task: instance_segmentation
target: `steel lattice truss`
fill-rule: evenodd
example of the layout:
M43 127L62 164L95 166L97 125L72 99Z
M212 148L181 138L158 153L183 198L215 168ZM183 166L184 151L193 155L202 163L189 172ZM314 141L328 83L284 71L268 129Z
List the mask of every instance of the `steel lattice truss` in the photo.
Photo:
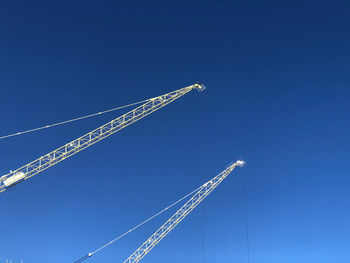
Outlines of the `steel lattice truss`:
M149 253L151 249L157 245L164 237L186 217L190 212L212 192L237 166L243 167L246 162L240 160L231 165L218 175L208 182L201 187L199 189L188 202L181 207L177 212L148 239L126 260L125 259L124 263L136 263L140 261L145 255Z
M8 188L39 173L71 156L96 143L137 121L172 102L194 89L203 90L205 87L199 84L195 84L151 99L150 99L144 104L98 128L63 146L45 155L24 166L5 175L0 178L0 193L4 191Z

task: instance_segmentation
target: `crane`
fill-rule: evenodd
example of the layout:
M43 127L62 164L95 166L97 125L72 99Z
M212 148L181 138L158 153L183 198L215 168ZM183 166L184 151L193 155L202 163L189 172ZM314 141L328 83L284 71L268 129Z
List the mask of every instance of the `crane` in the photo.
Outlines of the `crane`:
M168 234L173 229L198 205L234 170L237 166L242 167L247 163L242 160L238 160L234 163L231 163L226 169L219 174L190 193L183 197L177 201L131 229L109 242L103 245L99 248L94 251L87 254L74 262L75 263L80 263L88 259L98 252L135 230L154 218L188 197L191 196L191 198L169 219L152 235L132 254L123 263L137 263Z
M195 89L202 92L205 88L205 86L197 83L171 92L160 96L149 99L147 102L136 108L115 119L82 136L39 158L7 174L0 177L0 194L11 187L30 178L56 164L66 159L113 134L139 120L156 111L179 98L191 91Z
M206 183L202 185L196 193L169 219L152 235L133 253L123 263L136 263L140 262L143 257L149 253L152 248L153 248L173 229L199 204L234 170L237 166L242 167L245 165L245 161L239 160L229 166L223 171L215 177Z

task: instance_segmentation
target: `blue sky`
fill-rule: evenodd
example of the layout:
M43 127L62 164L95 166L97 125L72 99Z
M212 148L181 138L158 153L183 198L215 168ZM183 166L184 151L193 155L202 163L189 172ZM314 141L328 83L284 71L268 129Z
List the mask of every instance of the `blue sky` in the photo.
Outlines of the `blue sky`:
M246 183L251 263L337 263L350 262L349 131L350 65L350 4L346 1L191 1L135 1L127 3L108 1L3 1L0 5L0 134L4 135L150 98L201 81L209 87L202 93L192 92L179 100L100 143L19 185L0 197L0 263L9 260L40 263L71 262L117 236L192 190L221 171L231 162L241 157L247 161L246 167L237 170L142 261L156 263L224 263L247 262L242 176ZM51 129L0 141L1 170L3 174L29 162L123 113L122 111ZM172 210L87 261L101 263L122 262L176 210Z

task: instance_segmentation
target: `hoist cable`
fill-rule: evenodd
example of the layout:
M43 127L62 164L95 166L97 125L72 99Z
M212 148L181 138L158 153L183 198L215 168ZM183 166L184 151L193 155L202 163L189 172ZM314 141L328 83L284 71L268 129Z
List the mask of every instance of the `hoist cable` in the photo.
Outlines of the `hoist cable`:
M145 102L149 101L151 99L148 99L141 101L118 107L107 110L92 114L76 118L60 122L44 126L19 132L3 136L0 136L0 140L3 139L28 133L33 132L44 129L50 128L52 127L61 125L76 121L92 117L110 112L125 108Z
M250 252L249 235L248 219L247 206L247 200L246 185L245 183L244 172L241 177L242 177L242 181L243 195L244 208L245 220L245 227L246 237L247 255L247 262L250 263Z
M204 233L205 229L205 223L204 218L205 220L205 214L204 207L202 207L202 221L201 219L202 227L201 225L202 229L201 228L202 232L202 263L206 262L205 261L205 231Z
M190 193L183 197L178 200L154 215L137 225L126 232L117 237L109 242L103 245L94 251L89 253L81 258L75 261L74 262L74 263L78 263L82 262L86 260L96 253L115 242L121 238L125 236L143 225L153 219L166 211L177 204L196 192L201 188L205 186L205 184L201 186L194 190Z

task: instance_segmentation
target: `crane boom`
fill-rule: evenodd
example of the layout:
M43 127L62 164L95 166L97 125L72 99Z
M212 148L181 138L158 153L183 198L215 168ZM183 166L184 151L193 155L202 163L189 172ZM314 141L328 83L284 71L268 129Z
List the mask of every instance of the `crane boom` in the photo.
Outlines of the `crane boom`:
M196 84L150 99L142 105L111 121L104 125L80 137L45 155L5 175L0 178L0 193L20 182L24 181L73 155L115 133L120 130L141 119L155 111L163 107L186 94L194 89L201 91L205 89L204 85Z
M147 254L174 228L200 203L230 174L237 166L243 167L246 163L242 160L238 160L223 171L215 177L203 185L191 198L188 202L187 202L149 238L132 254L123 263L137 263Z

